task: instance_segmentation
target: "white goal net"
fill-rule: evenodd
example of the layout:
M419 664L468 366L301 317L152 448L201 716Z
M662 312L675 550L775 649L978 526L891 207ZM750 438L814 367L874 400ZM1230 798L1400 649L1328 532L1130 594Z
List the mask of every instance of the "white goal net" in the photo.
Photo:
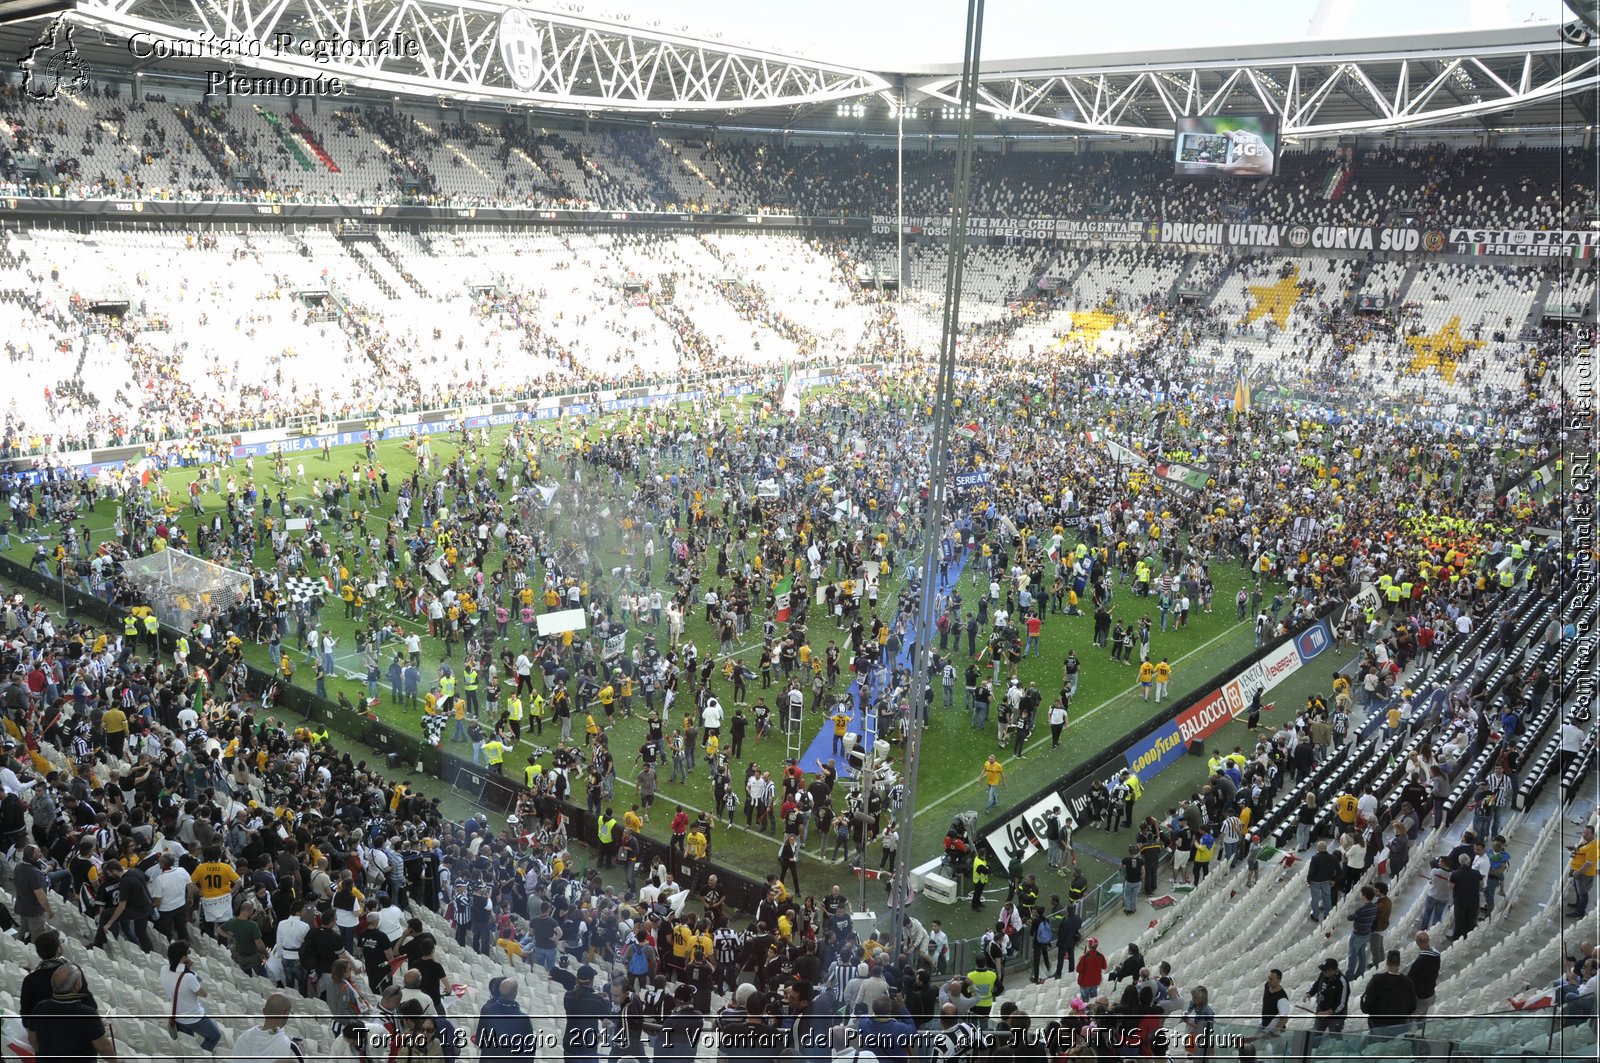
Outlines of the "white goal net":
M140 595L141 603L150 606L163 624L187 632L196 619L225 611L250 597L253 587L249 574L224 567L175 549L168 548L124 563L124 572Z

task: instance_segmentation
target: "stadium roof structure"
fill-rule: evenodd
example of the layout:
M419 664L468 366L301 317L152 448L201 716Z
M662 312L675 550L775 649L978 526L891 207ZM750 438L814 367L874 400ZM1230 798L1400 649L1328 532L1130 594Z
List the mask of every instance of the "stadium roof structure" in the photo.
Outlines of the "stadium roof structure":
M726 121L782 130L848 102L861 130L911 107L946 121L960 112L955 67L886 71L829 63L727 41L646 16L585 14L583 3L559 2L544 8L501 0L40 0L47 9L63 4L89 69L197 78L222 64L243 74L339 77L353 93L586 114ZM1248 113L1277 115L1285 138L1372 134L1419 128L1570 128L1593 124L1600 78L1600 50L1563 39L1556 26L1546 21L1501 29L1008 60L985 63L977 103L982 133L1170 137L1178 117ZM19 55L47 22L43 17L0 28L0 47ZM348 54L318 54L325 43L379 46Z
M1451 33L1064 57L1050 60L986 63L980 78L978 109L998 118L1017 119L1070 131L1168 137L1177 118L1244 112L1277 116L1284 137L1371 133L1479 121L1493 115L1511 115L1521 125L1592 124L1600 73L1600 50L1570 43L1546 24ZM952 67L909 82L915 92L955 106L960 69Z
M454 103L500 103L572 110L633 112L712 111L828 103L888 88L887 80L871 72L684 36L658 27L587 18L577 11L552 11L491 0L76 0L68 17L74 26L100 32L99 54L86 56L89 64L118 60L136 73L157 65L195 71L218 67L220 59L244 71L295 77L337 77L348 86L377 93L442 98Z

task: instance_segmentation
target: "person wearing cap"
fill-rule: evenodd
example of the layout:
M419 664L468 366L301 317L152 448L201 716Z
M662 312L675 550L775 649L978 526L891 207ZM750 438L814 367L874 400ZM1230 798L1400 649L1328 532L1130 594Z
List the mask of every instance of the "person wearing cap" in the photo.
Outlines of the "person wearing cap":
M705 1013L694 1006L695 989L689 985L679 985L675 990L673 1000L667 1012L661 1019L655 1037L655 1059L691 1061L697 1054L706 1019Z
M872 970L870 964L864 961L856 966L852 973L852 977L845 983L842 994L842 1001L846 1008L853 1010L858 1002L862 1002L862 994L863 988L872 976Z
M594 989L594 982L597 972L594 967L584 964L577 969L575 986L563 995L563 1006L566 1022L562 1043L564 1057L571 1063L597 1063L602 1034L601 1025L611 1014L611 1004Z
M1337 959L1330 957L1324 960L1319 967L1319 976L1306 995L1314 1000L1315 1021L1313 1029L1317 1032L1339 1033L1343 1030L1348 1013L1349 991L1349 981L1341 970Z

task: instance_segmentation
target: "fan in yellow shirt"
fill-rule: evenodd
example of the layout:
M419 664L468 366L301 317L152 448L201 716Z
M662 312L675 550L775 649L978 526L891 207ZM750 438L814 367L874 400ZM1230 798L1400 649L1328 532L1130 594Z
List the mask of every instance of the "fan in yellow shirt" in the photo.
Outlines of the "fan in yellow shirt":
M239 873L229 864L220 859L220 850L207 853L209 859L196 867L192 879L196 885L201 899L201 914L205 922L215 924L224 922L233 917L232 892L241 879Z

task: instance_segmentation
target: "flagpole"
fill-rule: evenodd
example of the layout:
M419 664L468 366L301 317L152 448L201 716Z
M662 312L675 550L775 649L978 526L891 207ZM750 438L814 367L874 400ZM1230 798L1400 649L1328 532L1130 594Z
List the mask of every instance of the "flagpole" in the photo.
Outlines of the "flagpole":
M945 284L940 357L936 374L929 458L928 497L923 534L922 580L909 690L910 716L905 748L903 797L898 823L902 843L896 853L890 897L891 955L898 956L904 942L904 919L909 900L917 782L924 717L931 695L931 648L939 588L937 584L947 489L948 455L953 414L959 314L970 205L974 129L985 0L968 0L962 75L957 99L960 106L955 178L952 184L952 211Z
M905 236L904 195L904 113L907 100L904 79L900 80L899 103L897 107L897 200L896 219L897 241L897 284L895 300L897 304L896 315L899 325L898 359L903 367L905 360L905 323L899 312L903 305L908 278Z

